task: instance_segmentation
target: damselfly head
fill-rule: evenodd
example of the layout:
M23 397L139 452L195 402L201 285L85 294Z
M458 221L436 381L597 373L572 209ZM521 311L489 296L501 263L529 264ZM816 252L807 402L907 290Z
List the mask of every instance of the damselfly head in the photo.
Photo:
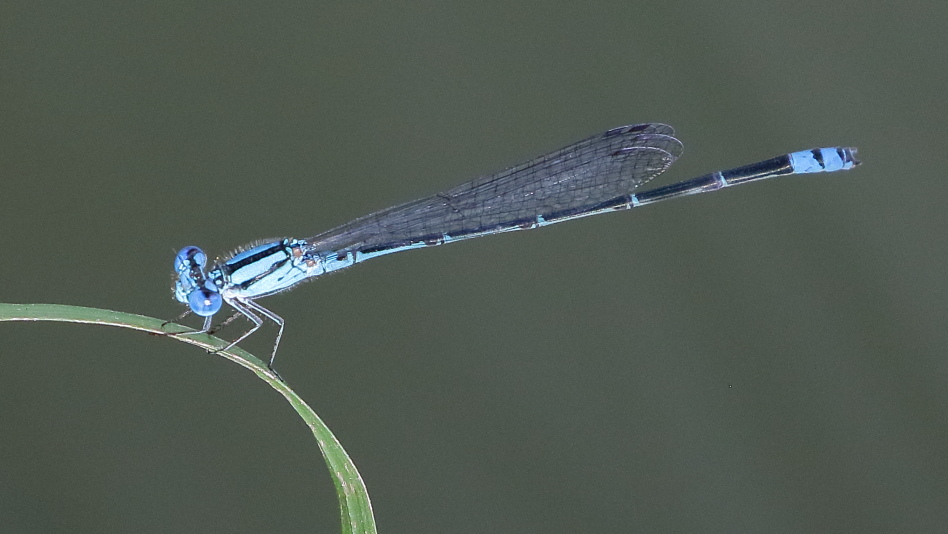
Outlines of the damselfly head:
M207 317L214 315L222 307L222 299L215 285L207 279L205 268L207 264L207 256L200 248L193 246L187 246L179 251L174 260L175 280L174 293L177 301L187 304L194 313L200 316Z

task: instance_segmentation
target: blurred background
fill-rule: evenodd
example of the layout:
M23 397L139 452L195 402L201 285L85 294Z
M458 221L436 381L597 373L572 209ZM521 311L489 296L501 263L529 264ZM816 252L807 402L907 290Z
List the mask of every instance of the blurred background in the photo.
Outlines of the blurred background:
M179 248L194 244L217 256L262 237L308 237L366 213L453 186L622 124L657 120L675 125L686 153L657 183L667 183L815 146L856 145L865 164L853 172L779 180L580 221L381 258L262 301L288 321L276 367L337 434L366 480L381 532L936 532L948 522L948 399L946 118L948 3L823 2L232 2L223 7L161 1L146 4L6 1L0 12L0 302L82 304L171 319L181 311L170 292L172 259ZM245 369L182 343L119 329L65 324L0 324L0 523L6 532L335 532L340 518L331 480L308 430L282 398ZM242 346L265 356L277 329L269 327Z

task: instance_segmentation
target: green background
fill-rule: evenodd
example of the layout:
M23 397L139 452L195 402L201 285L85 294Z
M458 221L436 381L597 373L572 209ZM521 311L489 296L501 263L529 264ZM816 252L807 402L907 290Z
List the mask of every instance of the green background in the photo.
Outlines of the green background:
M261 237L313 235L352 218L492 172L614 126L647 120L674 124L687 149L662 183L816 146L857 145L865 164L854 172L780 180L592 219L383 258L263 301L289 324L276 367L332 428L362 471L382 532L938 532L948 523L948 355L946 87L948 4L877 2L236 2L227 4L6 1L0 9L0 301L73 303L171 318L181 311L170 295L172 257L183 245L197 244L214 256ZM308 431L281 397L245 370L193 347L128 331L80 325L0 324L0 530L6 532L337 532L338 512L332 485ZM243 345L264 356L276 331L270 328Z

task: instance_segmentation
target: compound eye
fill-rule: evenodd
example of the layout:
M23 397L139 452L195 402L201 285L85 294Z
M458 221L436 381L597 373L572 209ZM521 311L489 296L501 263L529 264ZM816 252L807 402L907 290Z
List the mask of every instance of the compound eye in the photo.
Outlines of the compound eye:
M222 299L219 293L206 288L200 288L193 291L188 297L188 303L192 311L197 315L207 317L214 315L222 307Z
M190 270L192 265L196 265L203 270L207 262L206 254L199 248L194 246L187 246L180 250L177 254L174 261L174 267L176 272L181 272L185 270Z

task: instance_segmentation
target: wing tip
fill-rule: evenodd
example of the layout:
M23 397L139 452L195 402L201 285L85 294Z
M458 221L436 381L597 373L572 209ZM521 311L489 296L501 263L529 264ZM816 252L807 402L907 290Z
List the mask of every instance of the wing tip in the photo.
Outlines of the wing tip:
M666 124L657 123L642 123L620 126L606 131L603 135L605 137L611 137L623 135L638 134L658 134L674 136L674 128Z

